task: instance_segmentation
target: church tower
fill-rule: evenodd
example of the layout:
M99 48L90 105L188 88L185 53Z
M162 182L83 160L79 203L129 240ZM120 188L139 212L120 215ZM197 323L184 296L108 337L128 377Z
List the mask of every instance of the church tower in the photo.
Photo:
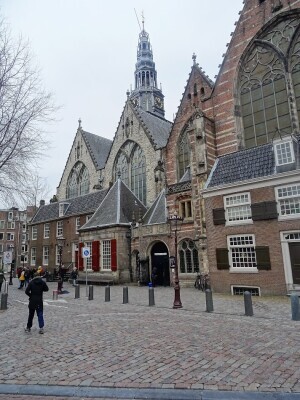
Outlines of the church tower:
M164 96L161 90L157 86L157 73L155 68L155 64L153 60L153 54L148 34L144 29L144 21L143 23L143 28L139 35L139 39L137 53L137 60L135 72L135 84L134 89L131 93L130 98L134 106L142 108L145 111L151 112L163 118L165 113L164 108Z

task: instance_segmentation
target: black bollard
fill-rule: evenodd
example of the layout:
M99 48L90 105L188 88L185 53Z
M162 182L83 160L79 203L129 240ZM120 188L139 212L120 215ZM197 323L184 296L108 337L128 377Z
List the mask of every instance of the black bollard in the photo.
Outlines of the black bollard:
M253 314L252 300L252 297L250 292L249 291L245 291L244 293L244 297L245 313L246 316L253 316L254 312Z
M127 304L128 302L128 287L123 287L123 304Z
M105 287L105 302L110 302L110 287L109 285Z
M94 286L90 285L89 285L88 289L89 287L88 296L88 300L93 300L93 287Z
M2 293L1 296L1 304L0 309L2 310L6 310L7 308L7 303L8 293Z
M206 312L213 312L214 310L213 306L212 291L210 289L206 289L205 291L206 299Z
M149 287L149 306L154 306L155 304L154 292L154 288L153 287Z
M300 313L299 298L297 294L293 293L290 297L291 298L291 302L292 320L295 321L300 321Z
M75 299L80 298L80 285L76 284L75 287Z

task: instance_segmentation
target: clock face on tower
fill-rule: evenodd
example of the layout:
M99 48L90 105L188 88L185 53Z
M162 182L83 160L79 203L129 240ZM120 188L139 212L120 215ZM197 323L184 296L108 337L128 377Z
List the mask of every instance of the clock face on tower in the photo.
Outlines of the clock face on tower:
M156 107L161 108L163 108L163 100L159 97L155 97L154 99L154 103Z

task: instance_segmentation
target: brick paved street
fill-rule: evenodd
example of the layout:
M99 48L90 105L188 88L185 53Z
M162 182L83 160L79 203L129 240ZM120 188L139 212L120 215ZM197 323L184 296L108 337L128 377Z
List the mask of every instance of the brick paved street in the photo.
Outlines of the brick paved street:
M59 301L53 301L52 292L57 286L49 282L50 291L45 295L45 335L39 335L36 318L31 334L24 333L28 313L27 298L24 292L17 289L17 280L9 287L8 310L0 311L0 330L1 348L0 371L0 394L9 385L36 385L48 387L111 388L188 390L195 396L185 398L200 398L202 391L237 392L256 393L255 400L261 393L295 393L295 398L300 399L300 361L299 338L300 322L292 321L289 298L253 298L254 317L245 317L243 297L213 295L215 313L205 313L205 294L194 289L181 289L183 309L172 310L174 292L173 288L155 288L155 307L148 307L148 287L129 286L129 304L123 304L123 287L111 286L111 302L105 302L105 287L94 286L94 300L89 301L85 295L85 287L81 285L81 297L74 300L74 288L67 283L63 284L69 293L59 296ZM22 399L35 397L4 395L0 398ZM46 397L51 400L56 397Z

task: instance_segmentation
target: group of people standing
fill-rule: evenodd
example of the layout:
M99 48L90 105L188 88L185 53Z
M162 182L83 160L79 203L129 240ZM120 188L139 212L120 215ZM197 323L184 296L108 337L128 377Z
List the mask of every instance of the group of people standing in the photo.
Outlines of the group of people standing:
M31 269L27 267L22 268L18 269L17 273L20 284L18 288L18 289L22 289L23 287L27 288L26 287L29 283L34 277L37 272L38 276L42 277L44 274L43 268L40 266L37 268L33 268Z

